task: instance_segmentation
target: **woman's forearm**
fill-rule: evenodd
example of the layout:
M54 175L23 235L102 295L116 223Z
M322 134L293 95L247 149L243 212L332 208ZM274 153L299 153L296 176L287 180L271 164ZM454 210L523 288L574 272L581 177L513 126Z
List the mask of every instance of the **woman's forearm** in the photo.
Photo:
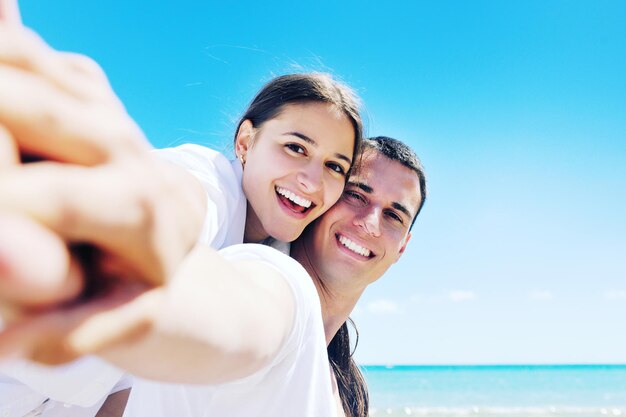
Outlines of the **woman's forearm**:
M199 246L189 255L168 285L145 293L119 317L115 321L125 319L129 325L119 336L98 349L101 356L134 374L153 379L184 383L219 383L243 377L263 367L275 356L291 328L294 309L293 295L289 286L276 269L255 261L230 262L211 248ZM100 328L108 328L103 323Z

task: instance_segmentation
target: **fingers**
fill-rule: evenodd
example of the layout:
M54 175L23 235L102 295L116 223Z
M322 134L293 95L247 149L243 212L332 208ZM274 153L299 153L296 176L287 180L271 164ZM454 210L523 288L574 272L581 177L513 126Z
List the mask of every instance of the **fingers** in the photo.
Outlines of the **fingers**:
M5 315L9 306L14 313L23 309L39 308L69 300L80 293L82 284L78 269L70 262L65 244L57 236L34 221L18 214L0 211L0 298ZM12 137L8 131L0 125L0 172L18 168L19 155Z
M124 266L143 279L155 284L161 284L187 248L182 249L156 246L158 241L167 246L178 242L177 225L171 225L172 233L160 234L168 224L169 209L166 204L169 198L167 191L163 195L153 196L143 190L150 188L142 178L148 179L144 176L136 176L132 169L126 170L114 165L90 168L46 162L22 165L0 176L0 210L21 213L32 218L70 242L87 242L97 246L105 252L111 253L128 263Z
M58 52L60 58L67 70L76 75L82 75L91 81L103 83L104 86L110 87L109 81L103 69L92 59L84 55L70 52ZM121 106L123 104L118 101Z
M0 300L4 303L23 309L41 308L65 302L78 296L82 292L83 282L78 264L70 260L69 254L64 242L56 235L30 219L14 213L0 212L0 282Z
M75 54L57 52L50 48L34 33L25 29L19 29L0 23L0 123L11 131L21 150L45 158L87 165L101 163L116 155L127 156L134 153L147 151L150 147L141 131L127 114L123 106L112 90L104 73L95 62L86 57Z
M78 163L90 165L98 163L108 158L107 153L96 143L80 140L81 135L79 126L74 123L63 123L64 120L68 120L73 112L81 112L80 103L73 101L65 95L59 94L54 88L37 77L27 73L21 72L9 67L0 67L0 123L4 124L13 134L23 152L31 152L45 158L73 160Z
M110 172L105 168L91 168L47 162L40 162L20 166L6 172L0 176L0 210L22 213L39 222L44 226L60 234L64 238L74 242L84 240L87 236L112 233L107 228L121 227L133 221L134 212L125 201L125 179L122 172Z
M12 25L21 26L21 20L17 0L0 0L0 21Z
M82 101L89 102L105 102L110 105L122 107L121 103L117 98L112 90L104 71L91 59L83 55L57 51L51 48L34 32L26 28L0 24L0 64L29 72L41 77L62 91Z
M13 138L11 134L4 127L0 125L0 172L8 167L12 167L18 164L19 160L19 156L17 148Z
M9 326L0 334L0 359L13 358L23 358L51 365L65 363L85 354L95 354L115 348L144 335L150 330L150 325L162 293L161 289L150 290L135 283L123 283L103 297L80 306L67 308L24 319L19 322Z
M21 151L49 159L86 165L92 165L105 162L115 157L125 157L149 150L149 146L142 133L126 113L117 109L86 104L58 91L54 86L31 74L8 67L0 67L0 123L10 130Z
M0 176L0 210L16 212L29 216L70 242L85 242L96 246L104 252L115 256L138 278L156 285L162 284L174 271L180 261L196 243L198 231L204 220L204 206L198 204L198 195L202 194L188 178L189 174L159 160L152 155L145 157L94 167L84 167L48 162L31 163L12 169Z

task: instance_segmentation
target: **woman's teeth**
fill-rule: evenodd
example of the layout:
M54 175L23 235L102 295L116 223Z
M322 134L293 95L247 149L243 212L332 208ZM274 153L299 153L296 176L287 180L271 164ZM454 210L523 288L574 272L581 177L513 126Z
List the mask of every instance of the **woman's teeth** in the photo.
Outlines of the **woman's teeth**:
M360 255L365 257L369 257L371 253L370 250L367 249L359 245L347 238L341 235L339 237L339 242L344 246L354 252Z
M276 189L277 193L283 196L291 201L296 204L303 207L308 208L311 206L312 202L302 197L300 197L288 190L277 186Z

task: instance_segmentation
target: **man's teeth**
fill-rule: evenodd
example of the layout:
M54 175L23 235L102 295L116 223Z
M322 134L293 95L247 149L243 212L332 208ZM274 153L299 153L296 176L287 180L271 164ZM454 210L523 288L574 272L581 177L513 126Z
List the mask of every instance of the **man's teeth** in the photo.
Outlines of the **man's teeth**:
M347 248L356 253L365 257L369 257L371 252L367 249L357 244L349 239L345 237L340 235L339 238L340 243Z
M312 203L311 201L304 198L298 196L292 192L286 189L277 186L276 191L281 195L285 197L296 204L306 208L310 207Z

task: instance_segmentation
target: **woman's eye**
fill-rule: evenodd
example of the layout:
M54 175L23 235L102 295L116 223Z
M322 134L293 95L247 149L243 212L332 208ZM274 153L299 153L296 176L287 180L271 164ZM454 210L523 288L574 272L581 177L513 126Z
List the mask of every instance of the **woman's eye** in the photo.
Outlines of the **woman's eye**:
M289 143L291 144L286 144L285 147L289 149L291 151L295 153L302 154L304 155L306 153L304 147L301 146L301 145L293 143Z
M346 175L346 173L345 169L341 165L334 163L328 163L327 166L328 167L332 170L344 176Z

